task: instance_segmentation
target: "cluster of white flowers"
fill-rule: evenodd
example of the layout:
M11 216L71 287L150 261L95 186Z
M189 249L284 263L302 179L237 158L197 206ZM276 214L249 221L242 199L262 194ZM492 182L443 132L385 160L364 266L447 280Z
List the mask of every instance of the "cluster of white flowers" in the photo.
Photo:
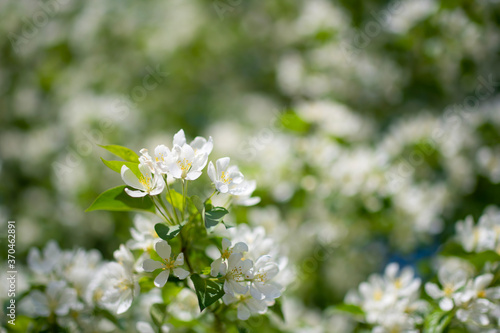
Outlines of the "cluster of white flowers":
M133 191L126 188L127 193L133 197L142 197L148 194L154 196L163 192L166 182L170 179L195 180L200 177L208 161L208 157L213 148L213 141L211 137L207 140L199 135L188 145L182 129L174 135L172 150L164 145L158 145L154 150L152 157L146 148L140 150L142 155L139 159L139 169L142 175L138 177L126 165L122 166L121 172L122 178L127 185L137 189ZM230 194L236 197L234 203L245 205L252 205L258 203L259 198L250 198L256 187L255 181L246 181L236 165L230 166L230 157L224 157L216 161L216 168L211 161L208 167L208 174L215 186L216 191L223 194Z
M249 246L243 242L238 242L233 245L227 238L223 238L221 254L211 265L211 275L215 277L221 277L224 281L224 293L223 300L225 304L237 303L238 318L242 320L246 320L253 314L262 314L266 313L268 306L272 306L277 298L281 295L282 286L274 281L280 270L278 264L274 263L270 255L261 255L256 260L252 260L253 256L249 251Z
M486 209L484 214L480 217L477 225L475 225L472 216L468 216L465 220L457 223L456 228L457 238L465 250L469 252L481 252L489 250L494 251L500 254L500 211L496 206L491 206Z
M418 332L416 325L422 323L424 314L428 306L425 301L420 300L420 290L421 280L415 277L412 268L406 267L400 270L398 263L390 263L385 270L384 275L374 274L369 277L368 281L360 284L358 292L350 292L346 297L346 303L359 305L364 312L368 323L374 325L373 332L379 333L400 332Z
M214 259L208 272L197 266L198 271L190 265L183 237L177 234L179 239L171 242L182 245L180 251L175 254L171 244L157 235L158 218L163 218L167 226L178 228L179 234L182 228L204 228L202 212L196 225L189 225L189 219L185 219L184 213L189 211L186 207L187 183L200 177L213 147L212 138L197 137L190 144L186 143L184 132L180 130L174 137L172 150L163 145L156 147L153 157L143 148L136 165L124 163L121 168L121 177L128 186L123 189L132 199L149 196L156 205L156 214L141 214L135 216L130 239L113 253L114 261L104 261L97 250L85 251L81 249L70 251L61 251L55 242L49 242L42 252L33 247L28 256L29 267L35 274L36 281L43 287L33 289L23 300L23 310L34 318L43 317L64 327L70 327L88 322L91 327L100 331L112 331L117 326L104 316L91 323L90 316L97 309L104 309L115 315L120 315L129 310L136 299L151 306L151 299L156 303L164 302L151 287L143 292L138 281L146 279L159 288L164 288L172 274L178 282L185 280L177 297L189 303L177 308L172 304L168 310L180 318L192 318L199 315L197 300L195 281L187 278L194 274L218 283L223 293L219 302L237 310L237 316L241 321L257 314L264 314L281 294L283 288L276 280L281 267L270 259L275 245L265 234L262 227L252 229L246 225L228 229L221 223L206 234L210 238L216 238L222 242L222 249L217 251L217 255L210 256L202 250L201 255ZM223 210L225 215L230 204L255 205L261 198L251 197L256 186L254 181L245 180L243 175L236 166L231 166L228 156L208 164L208 176L215 188L214 193L205 201L203 210L214 209ZM160 196L166 188L168 198L173 198L170 186L176 179L182 179L183 201L178 208L170 200L171 208L167 207ZM155 326L142 314L137 317L137 330L141 332L155 331ZM170 324L162 323L158 329L167 333ZM196 243L196 239L186 239L190 243ZM236 240L234 246L228 238ZM281 258L280 265L287 262Z
M430 282L426 283L425 287L426 293L434 299L439 302L439 307L444 311L450 311L456 308L456 318L462 322L466 323L472 332L478 330L487 331L489 324L497 328L500 324L500 287L490 287L494 279L494 275L486 269L484 273L480 275L474 276L474 270L470 263L456 258L452 258L445 261L438 270L438 278L441 289L437 284ZM490 332L496 332L494 329ZM498 263L496 265L498 269Z
M416 277L412 269L408 267L400 270L398 264L392 263L386 267L384 275L372 274L367 281L360 284L358 290L349 292L345 299L345 303L358 305L363 312L366 322L373 326L373 332L417 332L428 316L432 316L431 312L440 316L446 316L448 324L455 318L467 327L467 332L482 332L495 333L500 325L500 287L497 280L500 265L497 254L488 251L497 251L498 229L498 208L491 206L486 209L478 225L474 226L472 218L468 217L465 221L458 222L456 226L458 239L466 252L474 252L475 258L470 260L452 256L440 257L435 262L437 268L437 277L424 285L424 290L433 302L428 302L420 298L421 279ZM459 253L455 249L453 253ZM481 255L486 255L481 259Z

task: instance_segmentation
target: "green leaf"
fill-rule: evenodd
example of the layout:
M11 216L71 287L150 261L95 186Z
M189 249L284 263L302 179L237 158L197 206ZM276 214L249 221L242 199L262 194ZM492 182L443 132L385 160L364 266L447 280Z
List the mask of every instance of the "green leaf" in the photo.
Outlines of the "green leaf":
M359 306L352 304L348 304L342 303L337 305L332 308L333 311L337 311L347 313L358 316L364 316L365 314L363 310Z
M283 127L288 130L296 133L301 134L307 133L310 129L312 125L308 123L301 118L292 110L289 110L282 114L282 115L280 120Z
M478 253L474 252L469 253L465 251L461 245L454 242L448 242L443 248L440 254L443 256L452 256L461 258L466 260L471 263L479 270L488 262L496 262L500 261L500 255L495 252L490 250Z
M156 303L151 306L150 313L151 317L153 321L157 327L161 327L165 319L166 315L166 309L167 305L166 304Z
M276 314L284 323L285 321L285 319L284 314L282 308L281 299L277 298L279 299L275 299L275 303L274 305L270 307L270 310Z
M179 193L171 188L170 187L170 192L166 194L166 199L173 207L177 209L179 213L181 213L183 208L184 203L183 202L183 195Z
M153 280L150 277L144 276L140 278L138 282L140 287L140 291L146 293L152 289L156 288L155 287Z
M450 323L454 316L455 311L447 312L440 310L442 309L437 309L425 318L423 333L442 333Z
M225 208L221 207L213 207L213 208L205 212L205 224L206 228L209 228L214 227L219 224L222 220L222 219L228 212Z
M101 147L107 150L113 154L121 158L126 161L133 162L138 162L139 157L135 152L128 148L122 146L116 145L98 145Z
M155 212L155 206L149 196L138 198L130 197L124 190L126 186L122 185L108 190L100 194L90 206L85 210L88 212L97 210L120 211L142 211Z
M109 168L114 171L118 173L121 173L121 169L123 165L127 166L138 178L142 175L138 167L139 163L134 162L122 161L118 161L110 160L112 161L105 160L101 158L102 162Z
M202 269L202 274L206 275L210 275L211 271L211 267L206 267Z
M223 284L221 284L211 280L201 278L198 274L192 274L191 277L195 287L200 309L202 311L209 306L218 300L224 295Z
M183 225L178 225L172 226L170 227L163 223L157 223L155 226L155 230L159 237L165 240L170 240L176 237L180 232L183 227Z
M198 212L202 215L203 215L204 207L203 201L196 195L194 195L190 197L190 198L193 204L196 208Z

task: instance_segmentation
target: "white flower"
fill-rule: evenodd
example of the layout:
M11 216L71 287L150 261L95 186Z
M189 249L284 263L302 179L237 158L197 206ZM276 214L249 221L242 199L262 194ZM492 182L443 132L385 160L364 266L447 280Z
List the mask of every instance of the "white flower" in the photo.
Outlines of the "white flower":
M406 267L399 271L399 265L396 263L392 263L386 266L385 273L385 278L388 284L388 289L393 291L399 296L410 296L417 292L421 284L421 280L418 278L414 278L414 273L412 267Z
M198 299L194 291L188 288L183 288L177 295L175 298L175 302L171 302L168 309L169 314L180 320L188 322L194 319L200 315L200 309L198 304Z
M477 325L484 326L489 325L490 321L488 315L491 309L493 309L493 304L487 300L482 298L474 301L457 310L456 316L460 321L465 322L471 322Z
M121 171L121 175L123 180L127 185L136 189L135 191L125 188L127 194L132 197L143 197L149 194L152 196L160 194L163 190L165 186L165 183L162 176L158 174L154 175L152 173L150 167L144 164L139 164L139 169L142 175L138 178L127 166L123 165Z
M182 280L186 278L190 273L186 270L180 267L184 264L184 254L180 253L175 260L171 258L171 248L169 244L164 240L159 240L155 245L155 249L157 253L163 260L162 262L157 261L150 259L146 259L143 263L143 269L147 272L152 272L158 269L162 269L162 272L155 278L154 282L155 286L159 287L163 287L167 281L171 270L175 276Z
M396 302L397 296L392 292L387 291L387 286L383 278L378 275L371 275L368 280L368 282L362 282L359 286L359 291L361 298L361 306L366 313L367 319L368 322L373 323L380 322L380 318L384 313L389 308Z
M476 277L475 279L469 280L461 296L461 302L465 303L479 298L483 298L491 300L500 300L500 287L495 287L487 288L491 283L493 281L494 275L490 273L488 273Z
M251 197L252 193L255 191L256 187L256 181L253 180L251 181L244 180L240 185L241 189L241 192L237 195L233 195L232 200L233 204L241 206L252 206L257 204L261 201L260 197Z
M192 147L196 154L205 154L208 156L211 152L213 148L213 141L211 136L208 140L198 135L189 145ZM173 146L182 146L186 144L185 132L181 129L174 135L173 142Z
M156 222L141 215L136 215L134 218L134 228L131 228L130 231L132 238L127 243L128 247L133 250L142 249L140 250L147 251L153 248L155 243L159 238L155 230L155 226Z
M119 249L114 251L113 255L116 261L127 269L131 271L133 268L135 260L133 255L129 249L124 245L120 243Z
M58 266L63 254L55 241L52 240L48 242L43 251L43 257L39 250L35 248L30 249L27 260L30 269L37 273L42 274L49 274L55 270Z
M478 240L478 233L474 226L474 222L472 216L467 216L465 220L457 222L456 227L456 231L457 237L464 249L468 252L472 252L475 248L477 244Z
M130 268L127 267L115 262L111 262L106 265L103 272L101 283L103 284L101 288L98 289L99 293L103 292L101 297L94 295L103 306L116 313L119 314L123 313L129 309L133 300L139 293L139 285Z
M76 290L79 296L85 295L88 287L93 278L102 266L101 255L99 251L95 250L86 251L80 248L75 251L65 253L64 258L59 264L62 269L63 276L66 281L70 283L72 287Z
M248 185L243 183L244 179L243 174L239 170L237 166L229 166L230 160L229 156L216 160L216 164L215 168L212 162L209 163L207 172L210 178L214 184L217 191L221 193L227 193L231 194L236 195L244 194L247 186Z
M211 275L215 277L219 274L224 275L226 274L227 270L228 263L227 262L232 253L238 253L242 254L248 251L248 247L245 243L241 242L236 243L232 248L231 243L227 238L223 238L222 243L222 247L221 256L214 261L211 265Z
M65 281L51 281L47 286L45 292L35 290L30 293L25 303L30 312L35 316L48 317L52 314L59 316L64 316L68 314L71 309L78 310L82 309L82 304L78 302L76 289L68 288Z
M247 320L251 315L256 314L263 314L267 312L268 305L272 305L265 300L258 300L254 298L249 294L235 296L231 294L225 294L222 299L226 305L228 305L237 302L237 315L238 319L243 320Z
M226 294L230 294L234 296L235 293L242 294L246 294L249 288L245 281L250 278L251 274L249 271L253 265L252 261L247 259L243 259L243 255L240 253L234 253L229 256L227 271L225 275L224 290Z
M194 180L200 177L202 173L201 171L205 166L209 156L205 153L195 153L194 149L190 146L186 144L182 146L177 146L176 144L172 150L172 157L170 160L170 164L168 167L168 171L174 179L181 179Z
M252 280L250 288L250 292L253 297L258 300L273 300L280 297L281 293L280 288L282 287L277 284L272 282L272 280L279 272L279 268L277 264L270 261L271 257L267 255L262 256L256 261L251 273L252 275Z
M443 288L442 290L434 283L429 282L425 284L425 290L428 295L434 299L439 300L439 306L444 311L449 311L456 305L460 305L460 299L462 296L462 291L469 277L469 273L464 269L452 262L451 264L446 264L441 267L438 272L438 278Z
M180 179L195 180L201 175L201 171L205 166L208 160L208 156L214 147L211 136L208 141L201 137L197 137L188 145L186 142L184 131L182 129L174 135L172 152L171 150L167 160L165 163L164 169L168 171L173 178ZM168 149L160 148L158 152L168 153Z

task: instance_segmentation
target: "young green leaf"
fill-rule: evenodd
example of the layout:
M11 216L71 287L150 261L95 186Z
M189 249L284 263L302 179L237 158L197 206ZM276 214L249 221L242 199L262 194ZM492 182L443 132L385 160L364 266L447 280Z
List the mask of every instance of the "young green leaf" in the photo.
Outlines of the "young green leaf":
M113 154L121 158L126 161L133 162L138 162L139 157L135 152L128 148L122 146L116 145L98 145L101 147L107 150Z
M168 240L172 239L178 235L183 227L183 225L178 225L172 226L170 227L163 223L157 223L155 226L155 230L159 237L163 239L168 241Z
M364 316L364 312L358 305L348 304L342 303L337 305L332 308L332 311L348 313L349 314L360 316Z
M155 212L155 207L153 202L148 196L140 198L134 198L129 196L124 190L126 186L122 185L108 190L100 194L90 206L85 210L88 212L98 210L121 211L142 211Z
M150 313L152 319L154 323L157 327L161 327L165 319L166 315L166 309L167 305L166 304L156 303L151 306Z
M196 208L199 213L202 214L203 214L204 206L203 201L196 195L194 195L190 197L190 198L193 204Z
M109 168L114 171L118 173L121 173L121 169L123 165L127 166L138 178L142 175L138 167L139 163L138 162L118 161L110 160L112 161L105 160L101 158L102 162Z
M171 188L170 189L170 193L167 193L166 195L166 199L172 206L176 208L180 211L182 210L184 202L183 201L183 195L179 193Z
M209 228L214 227L220 223L225 215L229 213L228 212L225 208L221 207L213 207L213 208L205 212L205 224L206 228Z
M215 302L219 299L224 295L223 284L221 284L211 280L201 278L198 274L191 275L191 280L193 281L198 299L200 310L201 311Z
M426 317L424 324L424 328L423 333L442 333L447 327L450 323L454 316L455 311L447 312L440 310L442 309L437 309Z

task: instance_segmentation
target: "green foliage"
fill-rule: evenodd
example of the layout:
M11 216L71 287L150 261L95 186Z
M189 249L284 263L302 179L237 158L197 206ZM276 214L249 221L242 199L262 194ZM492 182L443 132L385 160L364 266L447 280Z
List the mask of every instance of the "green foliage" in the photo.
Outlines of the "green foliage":
M155 213L155 206L149 196L138 198L131 197L123 190L127 187L123 185L107 190L100 194L90 206L85 210L88 212L98 210L121 211L145 211Z
M155 230L159 237L165 240L170 240L174 238L179 234L182 229L184 225L180 225L170 226L170 227L163 223L157 223L155 226Z
M130 149L122 146L116 145L101 145L99 146L107 150L113 154L121 158L126 161L138 163L139 156L133 151Z
M364 316L365 314L363 310L358 306L353 304L348 304L342 303L330 308L335 312L341 312L356 316Z
M196 195L194 195L190 197L191 202L197 210L200 213L198 214L203 214L204 210L204 204L202 200Z
M161 327L166 317L166 304L158 303L151 305L150 311L150 315L154 323L157 327Z
M214 227L220 223L225 215L229 213L228 212L225 208L221 207L214 207L209 210L205 212L205 225L207 229L213 227Z
M280 298L279 298L275 300L275 304L269 308L272 312L276 314L283 322L285 321L285 317L283 312L281 300Z
M455 311L447 312L441 310L441 309L437 309L434 311L425 318L423 333L442 333L447 327L450 323L454 316Z
M214 281L209 279L205 279L196 274L191 275L191 279L193 282L196 290L196 294L198 298L199 307L201 312L207 307L214 303L218 300L224 295L223 284Z
M500 261L500 255L493 251L484 251L479 253L473 252L467 252L463 249L461 245L454 242L448 242L443 248L441 255L444 256L452 256L461 258L466 260L473 264L478 270L482 268L487 262L496 262Z
M139 163L138 162L120 161L113 161L115 160L109 161L102 158L101 157L102 162L109 168L114 171L118 173L121 173L121 169L123 165L127 166L137 177L141 177L141 173L138 167Z

